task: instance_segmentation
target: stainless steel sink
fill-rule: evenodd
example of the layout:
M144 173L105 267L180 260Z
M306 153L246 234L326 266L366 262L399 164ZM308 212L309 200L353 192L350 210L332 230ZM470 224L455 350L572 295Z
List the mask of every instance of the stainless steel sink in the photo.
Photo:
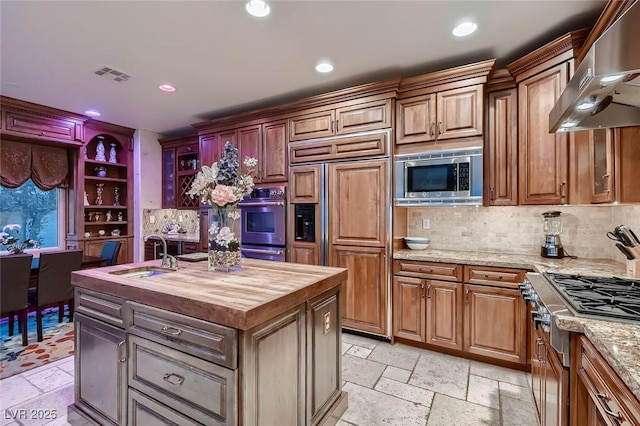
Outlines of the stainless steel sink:
M110 272L110 274L117 275L121 277L130 278L143 278L162 275L176 271L171 269L155 267L141 267L139 268L127 269L123 270Z

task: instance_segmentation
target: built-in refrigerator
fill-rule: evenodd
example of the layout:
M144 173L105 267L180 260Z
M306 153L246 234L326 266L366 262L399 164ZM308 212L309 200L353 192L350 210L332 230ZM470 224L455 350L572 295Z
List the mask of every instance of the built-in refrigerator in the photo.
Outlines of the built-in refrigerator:
M300 263L344 267L349 270L349 279L343 286L341 305L342 327L388 337L391 332L389 315L390 285L388 275L389 265L391 219L390 168L389 156L372 158L291 165L289 178L290 194L288 261Z

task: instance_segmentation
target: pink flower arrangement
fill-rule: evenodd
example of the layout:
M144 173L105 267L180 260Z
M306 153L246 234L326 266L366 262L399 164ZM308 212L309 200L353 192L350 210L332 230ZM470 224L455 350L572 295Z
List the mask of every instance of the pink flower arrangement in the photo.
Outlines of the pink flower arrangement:
M239 200L234 192L234 188L226 185L222 185L218 184L211 192L211 200L219 206L223 206L234 203Z

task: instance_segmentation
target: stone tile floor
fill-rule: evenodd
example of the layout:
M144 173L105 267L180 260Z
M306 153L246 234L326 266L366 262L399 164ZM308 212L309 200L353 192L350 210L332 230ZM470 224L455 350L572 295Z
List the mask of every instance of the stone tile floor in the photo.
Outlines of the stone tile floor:
M490 425L501 426L537 426L529 386L530 376L522 372L398 344L394 345L365 337L344 333L343 338L343 388L348 394L349 407L339 422L340 426L412 425L429 426L449 425L464 426ZM66 407L73 402L73 357L69 357L38 368L0 381L0 426L39 425L55 426L66 425ZM51 417L46 420L34 414Z

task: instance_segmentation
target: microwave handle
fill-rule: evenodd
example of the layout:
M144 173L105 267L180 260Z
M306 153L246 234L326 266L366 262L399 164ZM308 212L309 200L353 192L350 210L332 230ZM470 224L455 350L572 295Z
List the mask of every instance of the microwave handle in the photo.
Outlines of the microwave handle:
M241 203L240 202L239 207L251 207L270 206L284 206L284 202L280 201L276 202L263 201L265 202L251 202Z

